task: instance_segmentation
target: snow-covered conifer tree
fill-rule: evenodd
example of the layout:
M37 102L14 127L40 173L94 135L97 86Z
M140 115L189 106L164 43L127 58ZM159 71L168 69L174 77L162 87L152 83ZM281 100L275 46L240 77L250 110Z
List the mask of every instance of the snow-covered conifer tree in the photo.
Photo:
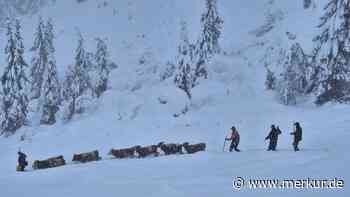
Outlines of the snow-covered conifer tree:
M44 73L47 66L48 57L48 53L47 49L45 45L44 34L44 22L40 16L38 25L36 29L34 41L34 46L30 50L34 51L34 55L32 59L32 63L30 71L31 85L31 98L39 98L41 94Z
M276 78L274 74L274 72L273 72L268 68L267 67L267 71L265 83L265 88L268 90L274 90L276 87Z
M7 57L6 66L3 74L1 78L2 90L3 95L2 100L2 113L1 124L2 134L4 133L7 135L13 134L18 129L24 125L27 119L28 107L28 99L26 89L28 84L28 80L26 76L26 70L27 65L23 58L24 50L23 40L21 34L21 27L20 22L17 18L14 25L15 29L13 32L12 26L12 22L8 19L7 26L7 43L5 51Z
M324 9L325 13L320 19L320 23L318 27L321 29L321 33L314 39L316 45L314 53L317 61L315 63L324 67L321 70L325 73L318 75L320 76L326 76L320 83L316 91L318 94L316 104L322 104L331 101L341 101L350 94L350 68L349 70L350 62L350 0L330 0L326 5Z
M176 75L174 80L178 88L182 89L185 92L189 99L192 99L191 90L194 86L193 81L193 73L190 65L186 63L187 64L180 65L178 69L179 69Z
M54 37L54 28L51 20L49 20L45 27L44 36L44 40L45 46L47 53L47 67L44 73L42 92L43 104L42 108L41 123L44 124L54 124L56 121L56 114L59 109L61 98L60 92L61 93L57 70L56 62L54 54L55 50L53 43Z
M201 25L202 27L201 32L201 36L199 40L199 44L198 49L203 53L204 59L208 59L214 54L219 52L220 51L219 40L221 34L223 21L221 17L219 15L217 7L217 0L206 0L206 9L205 13L202 14L201 21Z
M178 49L177 64L177 68L175 76L174 81L177 87L178 87L184 91L191 100L191 90L195 85L195 75L194 70L192 67L193 64L192 53L188 36L187 32L186 23L182 21L181 25L181 29L180 42Z
M285 69L283 73L282 72L282 77L278 87L280 95L281 100L284 104L289 105L295 105L298 96L304 95L308 84L307 76L307 72L308 64L307 58L303 51L301 47L298 43L292 44L292 46L286 58L284 67Z
M196 77L207 77L207 71L205 67L209 60L212 56L220 51L219 40L221 33L223 21L218 12L217 5L217 0L206 0L206 11L202 14L201 21L201 34L199 39L196 44L195 55L196 53Z
M63 96L65 100L69 103L68 110L65 118L69 120L72 118L75 113L77 113L77 106L79 98L87 94L91 89L90 78L88 74L87 69L89 67L87 59L86 52L84 46L84 40L81 34L79 32L78 46L76 50L75 62L73 65L69 66L63 86Z
M96 66L97 76L98 78L95 85L94 90L97 97L100 97L104 91L105 92L107 90L109 77L108 59L109 54L108 53L108 49L106 44L104 40L98 38L96 39L97 43L97 48L95 56Z

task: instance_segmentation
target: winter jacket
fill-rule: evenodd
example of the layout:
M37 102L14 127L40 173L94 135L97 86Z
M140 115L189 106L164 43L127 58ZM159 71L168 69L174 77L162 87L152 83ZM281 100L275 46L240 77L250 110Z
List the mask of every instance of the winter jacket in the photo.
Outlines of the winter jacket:
M278 135L282 134L281 133L280 129L272 128L269 134L265 139L265 140L270 139L272 141L277 141L278 139Z
M294 129L294 132L291 133L291 135L294 135L294 141L297 142L298 142L302 140L302 128L300 126L296 126Z
M230 135L227 139L226 137L227 140L231 140L237 144L239 144L240 139L240 135L239 135L238 131L231 131Z
M19 156L18 158L18 162L20 166L27 166L28 162L27 164L26 158L26 155L24 153L20 152L18 152Z

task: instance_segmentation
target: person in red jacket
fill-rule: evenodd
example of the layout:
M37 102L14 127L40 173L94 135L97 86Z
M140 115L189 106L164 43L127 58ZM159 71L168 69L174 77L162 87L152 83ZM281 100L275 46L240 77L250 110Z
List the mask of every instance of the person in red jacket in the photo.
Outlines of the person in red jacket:
M232 152L233 148L236 152L240 152L241 151L237 148L239 144L240 140L240 136L236 128L233 126L231 129L229 136L225 138L227 139L224 140L230 141L231 140L230 148L229 151Z

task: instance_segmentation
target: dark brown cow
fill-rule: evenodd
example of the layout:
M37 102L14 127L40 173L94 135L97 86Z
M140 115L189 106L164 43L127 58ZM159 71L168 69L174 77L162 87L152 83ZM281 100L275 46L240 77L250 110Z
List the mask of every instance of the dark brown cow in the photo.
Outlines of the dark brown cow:
M88 162L101 160L101 157L99 157L99 153L96 149L95 151L85 153L75 154L74 153L72 161L75 161L79 162L84 163Z
M159 154L158 149L157 151L158 147L157 145L152 145L144 147L138 146L134 147L136 148L136 153L137 153L139 158L143 158L149 156L158 156Z
M116 158L122 159L123 158L131 158L135 157L136 147L135 145L134 147L122 149L111 149L109 153L108 154L108 155L112 155Z
M160 142L158 145L159 148L163 151L165 155L176 154L183 154L182 147L182 145L181 144L177 144L173 143L165 144L164 142Z
M33 169L43 169L57 167L65 165L66 163L62 155L61 156L49 158L50 159L42 160L43 161L35 160L33 163Z
M204 143L193 144L191 145L187 142L186 141L183 145L184 148L188 154L192 154L200 151L205 151L206 147L206 144Z

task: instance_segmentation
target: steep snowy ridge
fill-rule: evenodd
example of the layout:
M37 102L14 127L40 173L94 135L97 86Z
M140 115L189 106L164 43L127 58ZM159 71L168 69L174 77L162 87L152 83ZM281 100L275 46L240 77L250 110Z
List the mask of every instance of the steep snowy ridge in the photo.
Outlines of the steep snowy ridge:
M230 196L234 195L249 196L349 196L348 188L337 190L292 190L244 189L239 192L232 190L232 178L239 176L246 178L278 178L283 179L300 178L342 178L347 185L349 158L344 151L348 145L350 120L347 116L350 112L349 106L329 104L322 107L316 107L308 101L293 108L277 103L274 93L264 90L265 65L278 69L278 50L287 49L295 42L301 43L307 53L312 49L312 39L317 31L316 26L325 0L316 2L316 7L303 9L303 1L255 0L219 1L219 11L224 20L223 33L220 42L223 52L213 58L208 66L209 76L193 89L193 99L189 102L185 93L175 86L172 78L161 81L160 77L168 61L175 61L181 20L187 21L191 42L195 42L199 34L199 20L204 7L204 1L168 0L136 1L88 0L80 3L70 0L61 0L42 9L38 15L22 18L26 50L32 47L33 33L40 15L54 20L56 36L55 42L57 63L61 80L68 65L73 63L78 30L83 34L89 51L95 51L95 37L107 38L111 59L119 66L111 74L110 89L84 113L76 116L69 122L62 121L60 112L58 122L52 126L40 126L36 117L31 115L31 125L20 129L16 134L8 138L0 138L0 182L1 196L86 196ZM112 160L107 155L108 149L154 144L161 142L207 142L207 151L193 155L162 156L157 158ZM36 159L42 159L63 154L69 165L53 169L33 171L30 166L27 173L16 173L15 168L17 152L19 148L28 154L30 163ZM240 153L222 153L223 140L232 125L236 125L241 134ZM278 124L282 130L277 152L265 152L266 144L264 140L271 124ZM303 127L304 134L300 152L293 153L290 134L293 121L300 121ZM83 164L72 164L71 159L74 153L96 150L100 151L102 161ZM0 38L0 50L6 45L3 34ZM174 114L181 112L187 106L188 112L175 118ZM4 65L5 55L0 52L0 65ZM295 40L288 39L287 31L296 36ZM27 50L25 58L29 61L32 53ZM145 59L145 64L140 64L140 58ZM19 141L24 135L25 141Z

